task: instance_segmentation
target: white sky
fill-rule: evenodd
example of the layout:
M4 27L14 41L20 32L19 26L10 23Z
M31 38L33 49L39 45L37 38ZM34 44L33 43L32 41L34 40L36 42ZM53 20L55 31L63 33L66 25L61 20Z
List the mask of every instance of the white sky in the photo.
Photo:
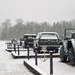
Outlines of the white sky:
M0 0L0 22L2 22L6 19L11 19L11 21L15 22L16 19L21 18L25 21L33 21L42 22L46 21L50 23L56 22L59 21L65 20L69 21L70 20L75 19L75 0Z

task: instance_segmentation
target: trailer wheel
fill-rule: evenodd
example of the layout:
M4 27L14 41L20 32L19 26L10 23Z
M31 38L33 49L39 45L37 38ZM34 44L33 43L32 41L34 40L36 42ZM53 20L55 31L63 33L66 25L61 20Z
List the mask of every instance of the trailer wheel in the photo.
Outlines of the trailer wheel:
M60 58L61 62L66 62L67 61L67 57L64 53L64 46L62 46L60 50Z
M72 46L69 50L69 56L71 65L74 65L75 67L75 58Z

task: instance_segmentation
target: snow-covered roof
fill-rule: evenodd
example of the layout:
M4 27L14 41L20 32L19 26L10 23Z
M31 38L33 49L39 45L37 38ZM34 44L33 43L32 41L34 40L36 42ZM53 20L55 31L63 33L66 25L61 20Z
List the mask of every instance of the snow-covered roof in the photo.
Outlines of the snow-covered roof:
M36 36L36 34L24 34L24 36Z
M57 34L58 36L58 33L56 32L39 32L38 34L48 33L53 34Z

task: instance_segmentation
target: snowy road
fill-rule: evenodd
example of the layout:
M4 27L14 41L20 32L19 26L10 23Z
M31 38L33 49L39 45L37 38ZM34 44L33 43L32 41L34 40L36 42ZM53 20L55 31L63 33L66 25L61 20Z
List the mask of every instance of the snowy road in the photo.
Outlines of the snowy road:
M5 52L6 46L4 41L0 41L0 75L34 75L31 73L30 72L23 64L23 59L13 59L11 55L11 53L10 53L6 51Z

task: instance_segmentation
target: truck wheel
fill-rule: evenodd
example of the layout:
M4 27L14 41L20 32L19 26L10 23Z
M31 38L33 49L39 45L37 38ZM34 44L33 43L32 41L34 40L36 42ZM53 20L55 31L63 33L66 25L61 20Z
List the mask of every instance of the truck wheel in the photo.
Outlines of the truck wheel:
M40 53L40 49L38 47L37 53Z
M67 61L67 57L64 53L64 47L62 46L60 50L60 58L61 62L66 62Z
M37 53L40 53L40 51L38 47L37 49ZM33 52L35 52L35 48L33 48Z
M71 47L69 50L69 56L71 65L75 65L75 57L73 52L73 48Z

